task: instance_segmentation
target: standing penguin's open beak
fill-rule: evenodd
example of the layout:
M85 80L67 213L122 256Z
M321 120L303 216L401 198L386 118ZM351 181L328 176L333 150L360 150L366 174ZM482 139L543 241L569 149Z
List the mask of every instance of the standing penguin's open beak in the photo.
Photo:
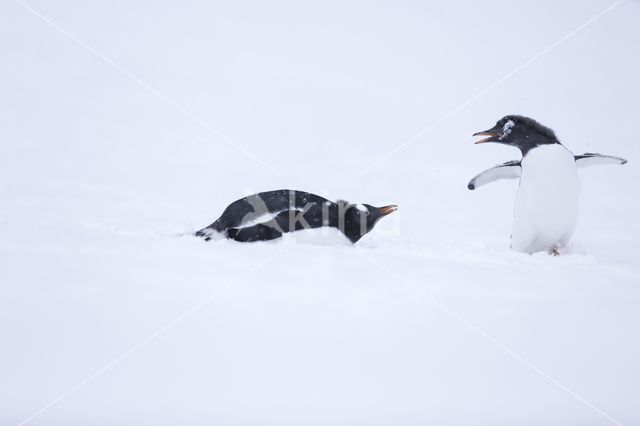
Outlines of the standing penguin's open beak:
M498 137L500 136L500 133L495 132L491 131L481 131L483 132L478 132L473 134L473 136L489 136L489 137L476 141L475 144L479 144L491 142L496 142Z
M378 209L378 213L382 216L385 216L390 214L398 210L398 206L396 205L388 205L390 206L385 206Z
M475 142L475 144L479 144L491 142L500 142L500 138L502 135L502 127L496 124L497 125L488 130L479 132L473 134L473 136L489 136L486 138L482 139Z

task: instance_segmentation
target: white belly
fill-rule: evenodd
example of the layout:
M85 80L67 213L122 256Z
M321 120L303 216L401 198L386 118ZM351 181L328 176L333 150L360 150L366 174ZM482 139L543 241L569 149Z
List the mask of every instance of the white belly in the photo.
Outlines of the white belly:
M546 145L532 149L522 160L522 172L515 204L515 211L511 245L512 249L516 251L530 253L541 251L548 251L565 246L571 238L577 223L579 186L577 171L573 154L561 145Z
M336 228L328 227L324 227L300 230L290 233L284 234L283 236L285 240L291 240L300 243L331 246L351 246L352 244L346 236Z

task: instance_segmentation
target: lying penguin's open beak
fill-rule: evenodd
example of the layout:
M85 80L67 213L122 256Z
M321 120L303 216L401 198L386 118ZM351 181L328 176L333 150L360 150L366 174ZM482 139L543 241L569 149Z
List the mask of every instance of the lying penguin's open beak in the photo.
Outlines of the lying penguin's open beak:
M500 135L500 133L490 130L486 131L478 132L472 135L475 136L489 136L489 137L476 141L475 144L479 144L491 142L497 142Z
M385 216L390 214L398 210L398 206L396 205L388 205L390 206L385 206L378 209L378 211L381 216Z

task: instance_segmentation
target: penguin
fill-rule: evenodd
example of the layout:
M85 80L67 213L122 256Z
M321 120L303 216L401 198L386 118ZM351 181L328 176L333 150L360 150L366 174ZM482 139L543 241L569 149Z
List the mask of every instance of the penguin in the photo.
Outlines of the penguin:
M477 175L468 184L468 189L472 190L500 179L519 179L519 186L515 200L514 217L511 239L511 250L530 254L542 251L557 255L569 242L575 230L578 214L579 183L577 169L600 164L627 164L627 159L594 153L575 155L560 142L554 131L531 118L518 115L508 115L499 120L494 127L488 130L476 133L472 136L488 136L474 143L479 144L493 142L515 147L521 151L522 159L500 164Z
M235 201L228 206L217 220L210 225L196 232L195 236L200 237L206 240L230 239L240 242L268 241L280 238L284 234L306 229L325 227L337 228L353 245L372 230L378 221L399 209L396 205L377 207L366 204L355 204L342 200L333 202L314 194L302 191L282 189L254 194Z

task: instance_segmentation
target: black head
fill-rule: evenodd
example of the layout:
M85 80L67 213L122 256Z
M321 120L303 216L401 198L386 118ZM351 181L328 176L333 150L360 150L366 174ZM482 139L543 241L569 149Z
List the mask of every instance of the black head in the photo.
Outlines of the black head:
M472 136L488 136L487 138L477 141L476 144L491 142L499 143L516 147L520 149L523 156L531 149L541 145L550 144L560 144L554 132L549 128L544 126L531 118L515 115L508 115L498 121L494 127L485 131L476 133Z
M394 212L399 208L395 205L391 205L378 208L367 204L351 204L340 201L338 202L339 212L339 228L349 239L352 243L356 243L363 236L372 230L378 221L382 218Z

